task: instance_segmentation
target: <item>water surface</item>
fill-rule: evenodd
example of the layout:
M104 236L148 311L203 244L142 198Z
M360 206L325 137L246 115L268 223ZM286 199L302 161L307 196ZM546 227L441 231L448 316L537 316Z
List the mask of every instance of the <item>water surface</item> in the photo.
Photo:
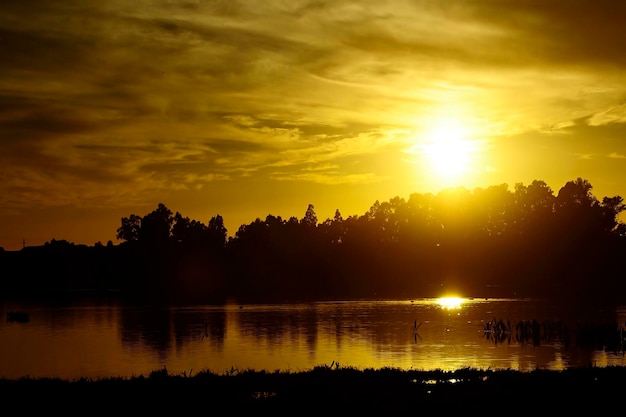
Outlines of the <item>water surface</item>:
M505 299L466 299L458 306L442 305L437 298L413 300L378 300L277 304L239 304L162 307L128 306L114 300L86 301L51 305L32 303L6 303L0 306L4 318L11 310L28 312L28 322L0 321L0 377L59 377L67 379L147 375L164 367L171 373L192 374L206 369L218 373L235 372L248 369L298 371L320 366L367 368L436 369L450 370L467 367L478 368L529 370L539 368L558 370L570 367L626 365L622 346L599 339L601 335L588 330L608 327L616 331L626 323L625 307L582 309L560 307L533 300ZM488 332L496 323L504 324L506 331Z

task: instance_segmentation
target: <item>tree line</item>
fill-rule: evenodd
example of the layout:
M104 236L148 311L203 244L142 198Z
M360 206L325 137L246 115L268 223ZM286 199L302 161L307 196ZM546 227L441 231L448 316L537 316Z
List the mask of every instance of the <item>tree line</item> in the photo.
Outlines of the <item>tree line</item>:
M564 184L556 194L544 181L536 180L528 185L517 183L512 190L505 184L470 190L462 187L446 189L436 194L412 193L408 199L396 197L384 202L376 201L365 213L344 218L337 208L334 217L319 221L313 204L309 204L302 218L270 215L239 227L234 236L228 236L222 216L215 215L206 224L171 211L162 203L144 217L135 214L122 218L116 236L120 244L97 244L92 247L53 240L40 247L28 247L16 252L0 252L0 264L4 278L0 284L6 292L51 294L69 290L114 291L134 299L185 302L213 302L231 298L243 301L281 301L373 297L428 297L447 292L480 297L517 297L532 296L569 298L582 296L593 298L620 297L626 288L622 264L626 250L626 226L618 217L626 208L622 196L595 198L589 181L579 178Z

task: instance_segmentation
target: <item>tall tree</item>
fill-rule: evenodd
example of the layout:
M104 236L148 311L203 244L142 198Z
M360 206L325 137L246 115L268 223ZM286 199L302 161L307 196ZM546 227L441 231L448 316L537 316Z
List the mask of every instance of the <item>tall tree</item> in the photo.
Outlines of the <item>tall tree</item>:
M309 204L301 223L307 226L313 227L317 226L318 222L318 219L313 204Z
M610 232L617 232L619 224L618 218L619 214L626 210L626 206L624 203L623 197L619 196L612 197L604 197L601 204L602 208L602 226L605 231Z
M157 209L143 217L141 223L141 227L139 236L139 240L146 242L158 243L162 243L168 240L171 234L171 227L174 221L173 213L162 203L159 203Z
M189 219L188 217L184 217L179 213L177 212L174 217L174 223L171 229L171 236L174 241L180 243L185 246L195 246L202 245L207 239L208 233L207 226L198 221Z
M123 217L121 220L121 226L117 230L116 238L119 240L127 241L127 242L140 240L139 239L141 227L141 217L132 213L129 217Z
M226 244L227 236L227 230L224 224L224 221L221 215L217 214L217 215L211 218L208 223L208 230L209 238L211 245L217 248L221 248Z
M557 209L579 207L590 207L598 203L597 199L593 196L592 191L593 186L586 180L579 177L573 181L569 181L560 189L556 198Z

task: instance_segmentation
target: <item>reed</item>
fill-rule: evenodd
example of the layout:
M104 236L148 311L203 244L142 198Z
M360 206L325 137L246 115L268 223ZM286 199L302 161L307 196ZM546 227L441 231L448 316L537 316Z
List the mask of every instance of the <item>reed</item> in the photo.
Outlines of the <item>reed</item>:
M165 367L146 376L119 378L66 380L50 378L35 379L27 377L13 380L0 379L0 389L5 407L45 405L48 413L57 408L66 414L79 413L82 403L98 404L98 411L115 413L121 409L143 413L156 412L199 404L218 410L227 407L243 412L305 413L344 412L393 413L406 412L443 407L442 412L460 411L515 410L535 410L561 412L593 406L594 413L613 408L626 390L626 367L590 367L555 371L538 369L528 371L463 368L454 371L434 370L367 369L322 365L311 370L298 372L241 370L218 373L207 370L195 373L169 374ZM49 400L35 403L33 398Z

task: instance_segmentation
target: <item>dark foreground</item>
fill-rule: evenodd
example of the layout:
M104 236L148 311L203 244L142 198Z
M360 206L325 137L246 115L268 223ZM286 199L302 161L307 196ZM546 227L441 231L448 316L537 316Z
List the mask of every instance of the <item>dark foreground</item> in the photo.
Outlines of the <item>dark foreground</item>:
M30 379L0 380L0 397L3 410L14 410L26 415L35 412L60 412L66 415L98 415L146 413L204 414L208 415L270 412L283 415L315 415L321 413L364 412L376 414L395 415L401 412L418 413L428 410L438 410L445 414L454 411L475 411L510 414L580 412L618 411L623 408L626 391L626 368L620 367L573 369L558 371L537 370L531 371L460 369L456 371L407 371L391 369L365 370L319 367L309 371L297 372L277 372L249 371L221 375L205 372L194 375L168 375L166 370L156 371L147 376L93 380Z

